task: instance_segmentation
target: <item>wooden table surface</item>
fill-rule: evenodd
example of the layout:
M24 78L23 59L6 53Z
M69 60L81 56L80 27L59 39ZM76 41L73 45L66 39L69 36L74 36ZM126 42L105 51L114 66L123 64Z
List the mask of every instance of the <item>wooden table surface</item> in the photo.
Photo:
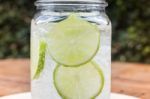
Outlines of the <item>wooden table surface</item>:
M150 99L150 64L141 64L127 63L113 62L112 67L112 92L115 92L130 95L138 97L141 99ZM8 59L10 60L0 60L0 97L6 95L18 93L22 92L26 92L30 91L30 79L29 60L27 59L22 59L14 60Z

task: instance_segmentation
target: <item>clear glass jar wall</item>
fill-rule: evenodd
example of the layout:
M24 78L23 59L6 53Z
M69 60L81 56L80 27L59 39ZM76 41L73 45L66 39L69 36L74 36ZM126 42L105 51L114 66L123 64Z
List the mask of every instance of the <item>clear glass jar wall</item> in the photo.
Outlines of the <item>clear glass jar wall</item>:
M110 87L111 65L111 23L108 17L105 12L105 8L108 4L104 1L97 1L99 0L89 1L91 0L85 1L82 0L78 1L51 1L41 0L34 3L37 7L37 12L32 20L31 31L31 83L32 99L110 99Z

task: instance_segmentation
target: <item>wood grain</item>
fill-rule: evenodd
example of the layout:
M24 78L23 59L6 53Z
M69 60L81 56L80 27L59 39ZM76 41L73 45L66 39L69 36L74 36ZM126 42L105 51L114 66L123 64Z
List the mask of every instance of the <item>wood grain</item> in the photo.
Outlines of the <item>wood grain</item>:
M113 62L112 69L112 91L115 92L126 94L138 97L142 99L150 99L150 65L139 64L123 63L119 63L115 62L114 64Z
M121 93L129 95L138 97L142 99L150 99L150 63L149 65L143 64L127 63L113 62L112 67L112 91L114 92ZM20 59L16 60L10 59L8 60L0 60L0 96L8 95L17 93L30 91L30 77L29 60L27 59Z
M29 91L30 89L30 78L29 74L30 76L29 67L29 60L24 60L25 59L21 60L0 60L0 96L4 96L5 95L17 93Z

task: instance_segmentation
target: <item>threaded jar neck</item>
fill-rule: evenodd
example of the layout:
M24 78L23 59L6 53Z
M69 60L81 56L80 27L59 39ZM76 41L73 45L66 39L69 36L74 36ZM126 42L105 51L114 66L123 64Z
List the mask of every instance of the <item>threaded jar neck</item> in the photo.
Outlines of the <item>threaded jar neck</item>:
M79 12L77 11L84 12L98 11L102 11L106 9L104 8L108 5L105 1L93 2L95 1L90 2L92 1L55 1L39 0L35 2L35 4L38 10L52 10L56 12L64 12L62 11L71 12L73 11L74 12Z

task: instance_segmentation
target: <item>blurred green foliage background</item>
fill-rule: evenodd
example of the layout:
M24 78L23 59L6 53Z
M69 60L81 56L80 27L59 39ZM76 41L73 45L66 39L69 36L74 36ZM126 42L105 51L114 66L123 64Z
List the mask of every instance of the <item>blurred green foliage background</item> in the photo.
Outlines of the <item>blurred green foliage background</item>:
M109 7L107 8L107 12L109 16L112 21L113 27L113 32L112 55L112 59L116 61L141 62L146 63L150 63L150 2L147 0L110 0L109 3ZM30 22L32 17L33 17L35 10L34 3L32 3L36 0L0 0L0 58L27 58L29 57L30 49L30 40Z

